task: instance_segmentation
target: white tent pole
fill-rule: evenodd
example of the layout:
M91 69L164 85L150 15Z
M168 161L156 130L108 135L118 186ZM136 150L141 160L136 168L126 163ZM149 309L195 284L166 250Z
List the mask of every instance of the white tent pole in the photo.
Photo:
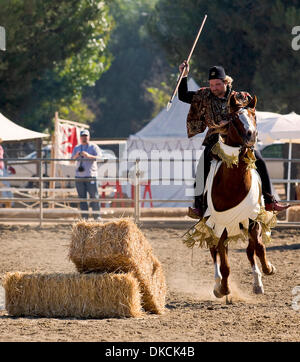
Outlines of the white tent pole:
M292 141L290 138L289 142L289 146L288 159L289 160L288 165L288 176L287 193L287 200L290 200L291 194L290 196L291 183L290 185L291 175L291 167L292 151Z
M55 122L54 133L52 138L51 157L53 159L57 158L57 154L58 134L58 112L55 112ZM52 161L51 164L51 169L50 173L51 177L55 177L56 175L56 161ZM50 188L55 189L55 181L51 181L50 184ZM54 208L54 203L51 203L51 208ZM54 197L54 193L52 194L51 192L51 197Z

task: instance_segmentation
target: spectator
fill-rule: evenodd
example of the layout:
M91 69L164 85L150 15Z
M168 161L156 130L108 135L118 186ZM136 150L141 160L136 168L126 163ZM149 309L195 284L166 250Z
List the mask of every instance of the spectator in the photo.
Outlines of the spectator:
M83 199L87 199L87 194L89 194L89 197L95 199L99 199L97 176L97 159L101 158L102 154L100 148L96 145L90 142L90 134L88 130L82 130L80 133L80 144L74 147L71 158L77 161L75 178L93 178L92 180L86 181L76 181L75 183L78 195L78 197ZM100 211L100 205L98 201L94 201L90 203L93 211L94 211L93 216L95 220L101 220ZM80 210L83 211L82 216L84 219L88 219L88 203L84 201L80 203Z
M5 158L4 157L4 150L2 146L1 147L2 140L0 137L0 178L2 176L4 176L4 161L2 160L1 159Z
M6 169L4 161L2 160L4 157L4 150L2 146L1 147L2 139L0 138L0 177L5 177L9 176L9 174ZM8 200L6 203L5 201L4 205L9 207L14 205L9 200L10 199L13 197L13 196L11 191L2 191L0 194L2 198L7 198ZM7 181L1 181L1 184L6 188L10 188L10 183Z

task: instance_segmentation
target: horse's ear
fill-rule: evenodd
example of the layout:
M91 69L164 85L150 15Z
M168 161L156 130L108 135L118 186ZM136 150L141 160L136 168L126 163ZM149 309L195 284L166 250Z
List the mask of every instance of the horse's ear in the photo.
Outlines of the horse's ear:
M229 103L230 107L230 108L232 111L236 111L241 108L241 106L235 95L236 94L232 94L230 97Z
M256 107L257 101L257 96L256 98L255 94L248 104L247 107L248 108L254 109Z

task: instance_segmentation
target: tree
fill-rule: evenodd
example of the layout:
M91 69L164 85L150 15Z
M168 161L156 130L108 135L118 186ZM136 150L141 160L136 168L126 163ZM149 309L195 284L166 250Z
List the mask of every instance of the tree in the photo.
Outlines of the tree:
M292 38L291 31L294 25L299 25L300 14L299 0L291 0L287 1L279 0L267 0L263 2L256 0L246 0L242 2L235 0L217 0L210 2L203 0L161 0L156 5L149 26L150 33L165 50L169 63L174 66L179 64L186 58L197 32L204 14L208 14L208 18L192 58L191 67L191 74L199 84L205 85L209 67L218 64L222 64L229 75L234 78L234 88L241 90L246 90L258 96L258 109L278 112L300 112L300 105L298 101L299 93L300 61L299 52L292 49L291 44Z
M142 128L153 116L154 100L149 96L147 88L159 86L160 82L165 81L165 69L169 68L159 49L148 34L146 26L156 0L140 0L136 1L122 0L113 0L110 4L110 13L114 20L115 24L108 47L113 57L111 67L96 83L95 87L87 89L84 94L84 98L96 116L93 126L93 133L99 137L126 137Z
M7 51L1 55L0 72L0 107L2 112L14 119L18 119L23 126L38 130L42 130L50 126L54 112L62 107L73 106L76 114L76 105L80 105L80 109L84 108L81 98L83 87L92 85L110 65L110 57L106 48L112 24L105 1L84 0L0 0L0 24L6 28L7 36Z

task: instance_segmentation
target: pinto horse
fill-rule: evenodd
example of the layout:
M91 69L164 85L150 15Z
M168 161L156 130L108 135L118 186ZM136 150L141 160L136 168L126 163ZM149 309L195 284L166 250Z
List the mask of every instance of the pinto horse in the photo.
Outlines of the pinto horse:
M192 240L201 242L205 239L208 246L213 259L215 270L215 278L214 295L219 298L230 295L228 279L230 272L230 268L228 260L228 242L230 236L239 234L242 229L248 229L244 240L248 239L247 256L251 264L254 281L253 286L254 293L259 294L264 293L261 273L255 259L255 255L259 258L264 274L269 275L275 273L275 267L266 259L266 251L263 241L263 232L262 223L258 217L262 210L269 220L276 218L274 214L265 211L261 192L261 182L254 165L255 161L253 150L257 135L255 111L256 96L246 105L241 105L233 94L230 99L230 112L227 120L220 127L216 125L216 132L225 136L223 141L222 137L212 150L218 157L219 162L215 161L215 166L212 171L213 163L206 184L207 203L208 207L204 216L189 234L187 245ZM213 242L207 242L212 239L208 234L212 235ZM251 163L252 154L252 167L248 167ZM236 220L235 225L231 220ZM210 231L205 233L204 229ZM218 263L218 255L220 260Z

